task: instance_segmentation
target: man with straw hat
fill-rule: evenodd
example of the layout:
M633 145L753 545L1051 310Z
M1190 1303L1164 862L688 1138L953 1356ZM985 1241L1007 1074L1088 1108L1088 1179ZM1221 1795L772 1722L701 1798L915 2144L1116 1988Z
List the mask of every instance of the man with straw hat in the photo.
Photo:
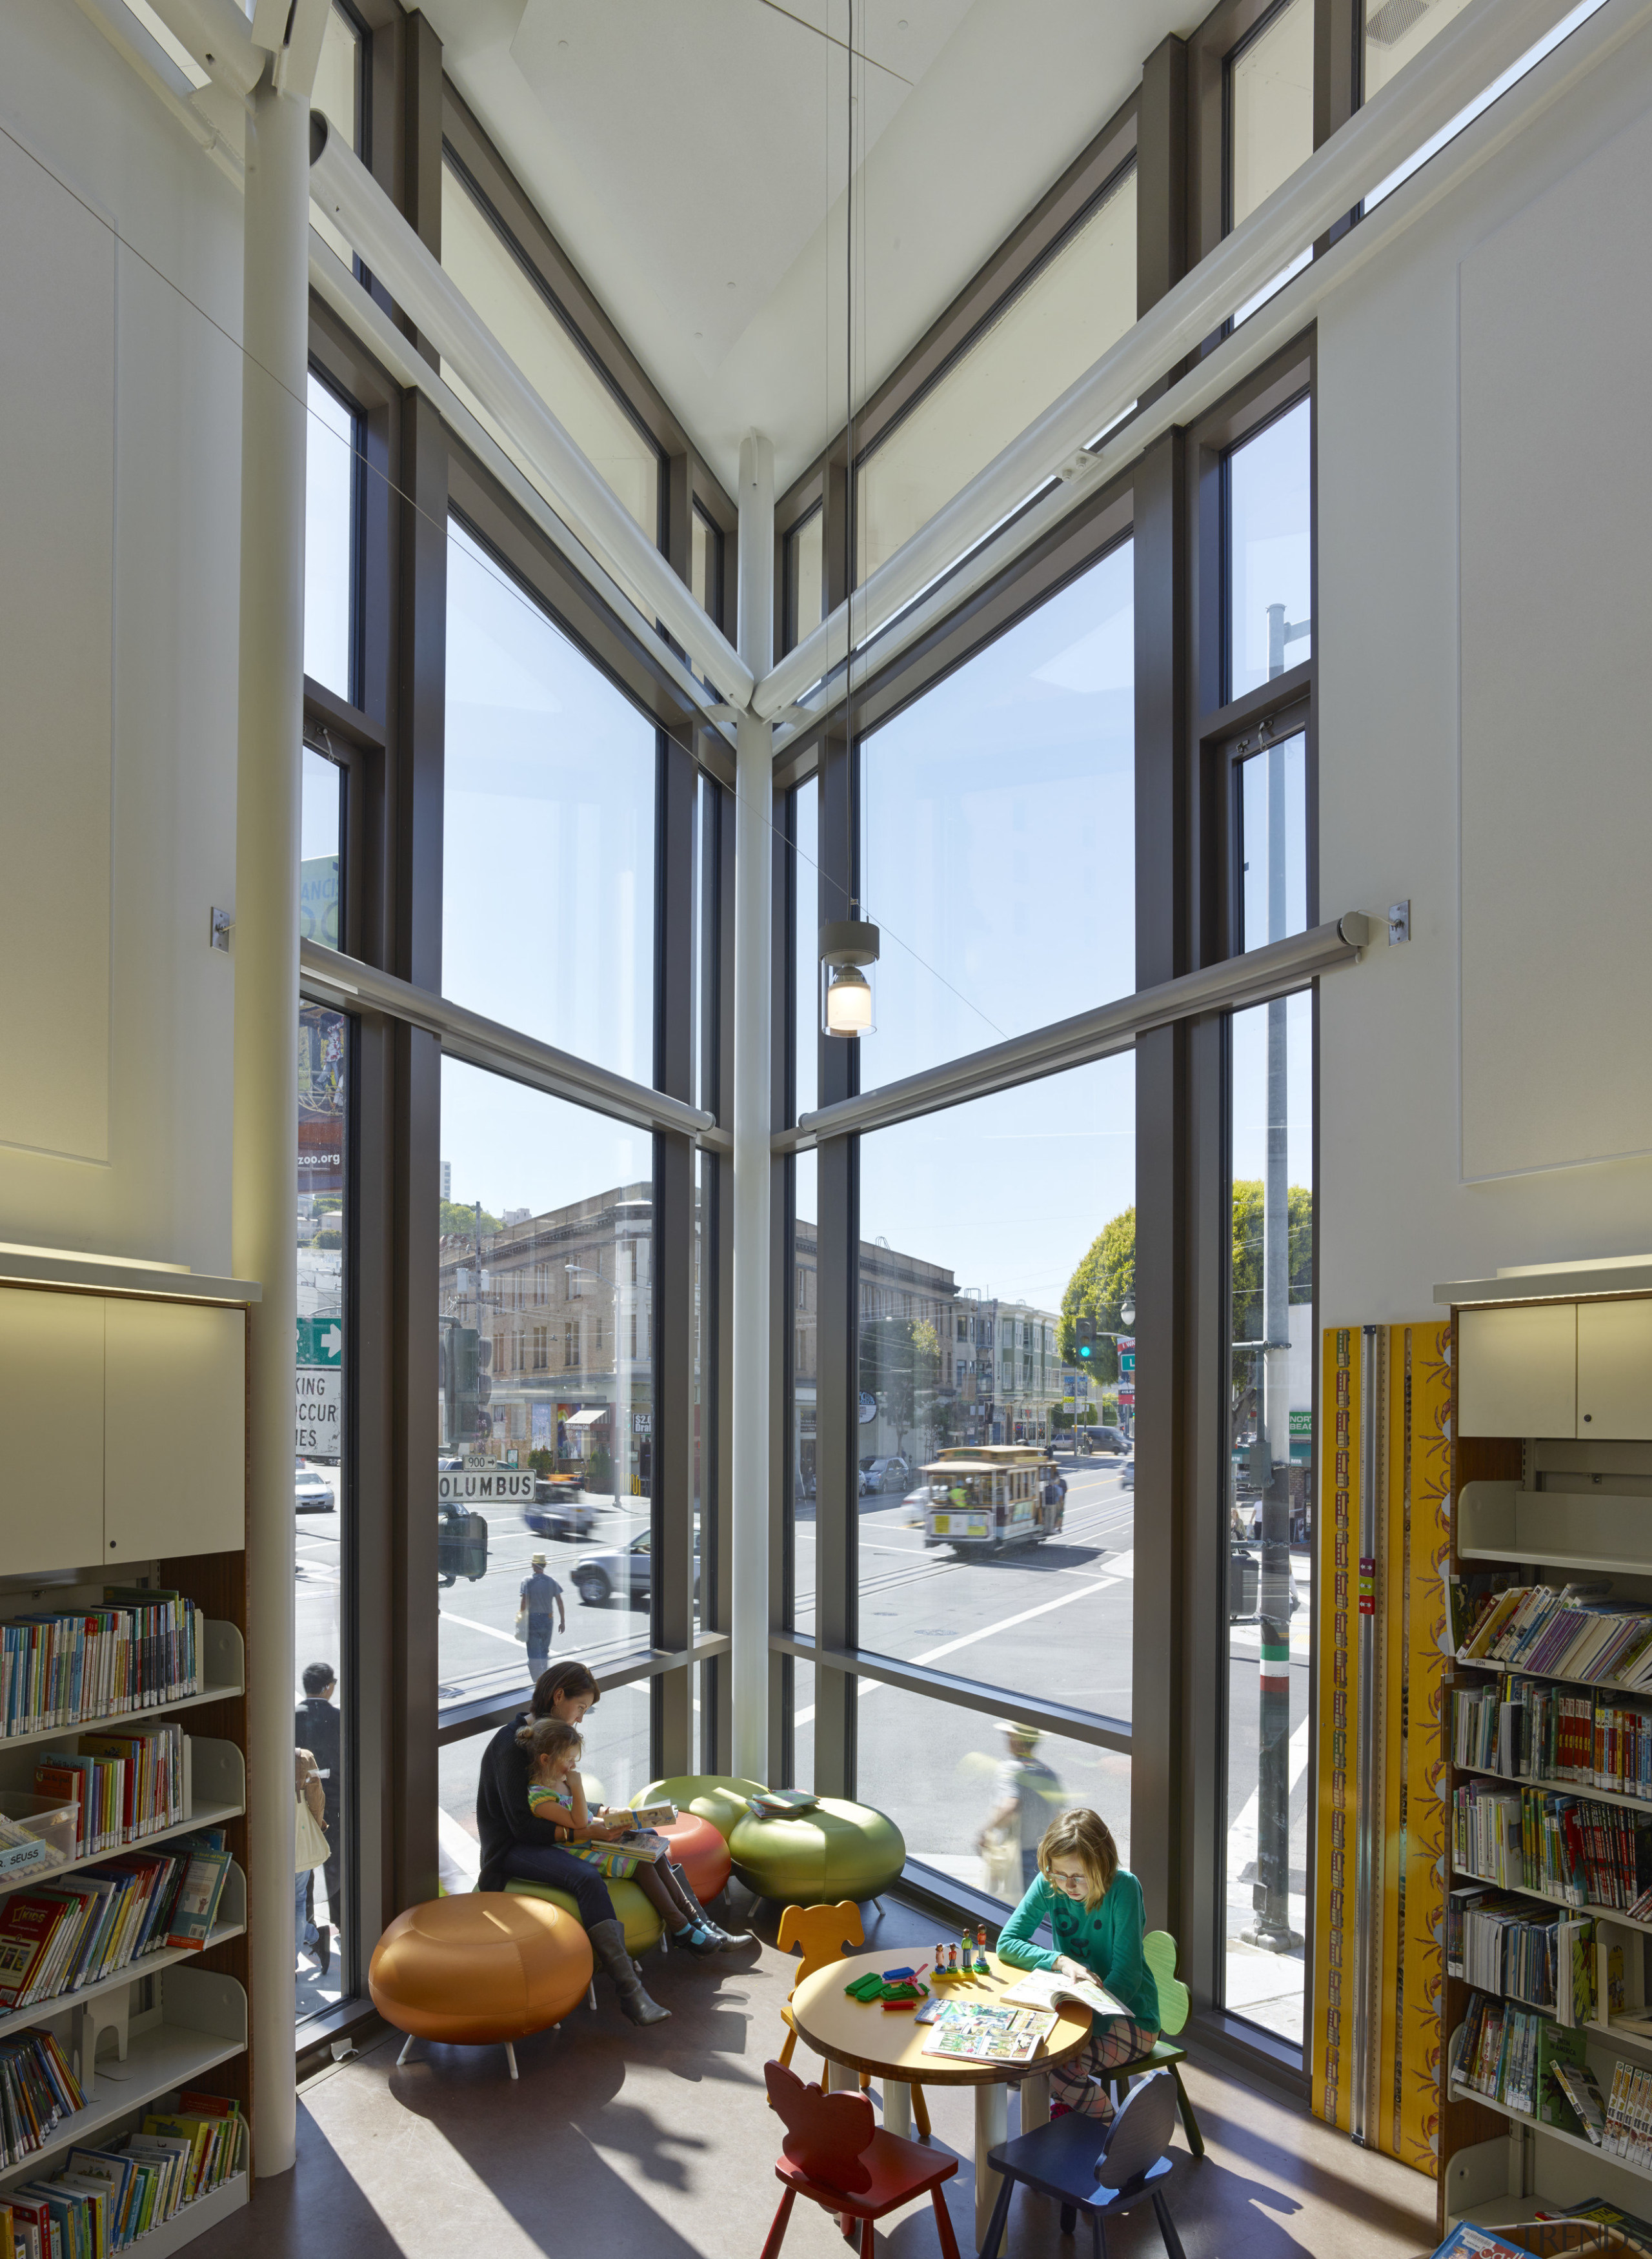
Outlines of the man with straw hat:
M521 1585L516 1633L526 1643L530 1678L536 1681L548 1667L552 1630L552 1608L554 1604L558 1631L566 1632L562 1586L546 1573L546 1556L538 1551L530 1557L530 1574Z

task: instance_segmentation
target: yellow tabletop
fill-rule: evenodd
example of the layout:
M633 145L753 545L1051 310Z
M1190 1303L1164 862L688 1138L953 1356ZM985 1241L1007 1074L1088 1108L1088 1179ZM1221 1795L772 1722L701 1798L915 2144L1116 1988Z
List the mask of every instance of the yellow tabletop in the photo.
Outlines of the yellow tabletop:
M929 1958L922 1949L887 1947L881 1950L845 1956L797 1984L790 2005L799 2038L830 2062L908 2084L978 2085L1041 2077L1079 2050L1090 2035L1090 2011L1070 2004L1059 2009L1057 2027L1029 2063L969 2063L923 2054L923 2047L934 2026L915 2024L913 2012L889 2013L876 2000L867 2006L845 1994L844 1987L871 1970L901 1965L919 1967ZM931 1987L931 1997L993 2004L1026 1974L987 1954L988 1973L934 1984L927 1972L920 1980Z

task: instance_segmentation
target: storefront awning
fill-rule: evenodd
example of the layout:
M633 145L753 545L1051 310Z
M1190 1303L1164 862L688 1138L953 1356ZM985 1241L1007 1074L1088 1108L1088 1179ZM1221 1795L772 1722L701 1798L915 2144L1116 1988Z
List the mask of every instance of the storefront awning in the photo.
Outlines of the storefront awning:
M569 1415L564 1423L566 1428L588 1427L606 1420L609 1415L609 1407L602 1406L580 1410Z

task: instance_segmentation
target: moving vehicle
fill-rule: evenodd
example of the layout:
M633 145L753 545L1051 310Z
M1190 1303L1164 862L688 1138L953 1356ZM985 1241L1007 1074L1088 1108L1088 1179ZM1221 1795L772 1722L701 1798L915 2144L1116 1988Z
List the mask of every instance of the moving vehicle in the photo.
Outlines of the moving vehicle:
M588 1537L594 1529L595 1519L593 1507L583 1499L577 1481L565 1479L537 1478L532 1504L523 1508L523 1519L527 1528L543 1537L565 1540Z
M910 1479L911 1469L902 1456L897 1454L868 1458L860 1464L859 1495L865 1496L903 1490Z
M956 1551L994 1551L1014 1544L1040 1542L1063 1527L1066 1486L1055 1460L1043 1447L1027 1445L951 1447L922 1471L930 1492L925 1527L926 1548L950 1543Z
M337 1503L332 1486L320 1472L301 1458L296 1464L295 1511L300 1513L333 1511Z
M1119 1472L1122 1490L1134 1492L1134 1460L1132 1456Z
M1090 1446L1093 1451L1114 1456L1130 1456L1132 1450L1130 1441L1120 1429L1109 1425L1089 1429Z
M617 1593L631 1605L646 1604L652 1597L652 1532L645 1529L621 1549L582 1554L573 1564L569 1576L584 1606L603 1606ZM694 1592L699 1592L698 1532L694 1539Z

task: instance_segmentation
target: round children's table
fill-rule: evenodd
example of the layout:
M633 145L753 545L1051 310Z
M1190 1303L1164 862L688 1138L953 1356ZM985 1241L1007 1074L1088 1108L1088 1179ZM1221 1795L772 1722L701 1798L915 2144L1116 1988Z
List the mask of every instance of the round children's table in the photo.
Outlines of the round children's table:
M910 2084L969 2086L975 2091L975 2241L978 2251L984 2242L1000 2177L986 2163L990 2150L1008 2138L1008 2085L1021 2084L1022 2131L1049 2121L1049 2071L1080 2051L1091 2032L1090 2011L1070 2005L1059 2010L1059 2020L1029 2065L971 2063L925 2055L922 2049L934 2027L915 2024L913 2013L894 2013L845 1995L845 1987L870 1971L901 1965L920 1966L930 1957L921 1949L887 1948L837 1960L798 1984L789 2003L798 2036L828 2063L827 2084L849 2083L831 2077L833 2070L871 2073L883 2081L884 2125L890 2133L908 2135L911 2126ZM988 2005L1025 1975L987 1954L987 1972L931 1987L931 1996Z

